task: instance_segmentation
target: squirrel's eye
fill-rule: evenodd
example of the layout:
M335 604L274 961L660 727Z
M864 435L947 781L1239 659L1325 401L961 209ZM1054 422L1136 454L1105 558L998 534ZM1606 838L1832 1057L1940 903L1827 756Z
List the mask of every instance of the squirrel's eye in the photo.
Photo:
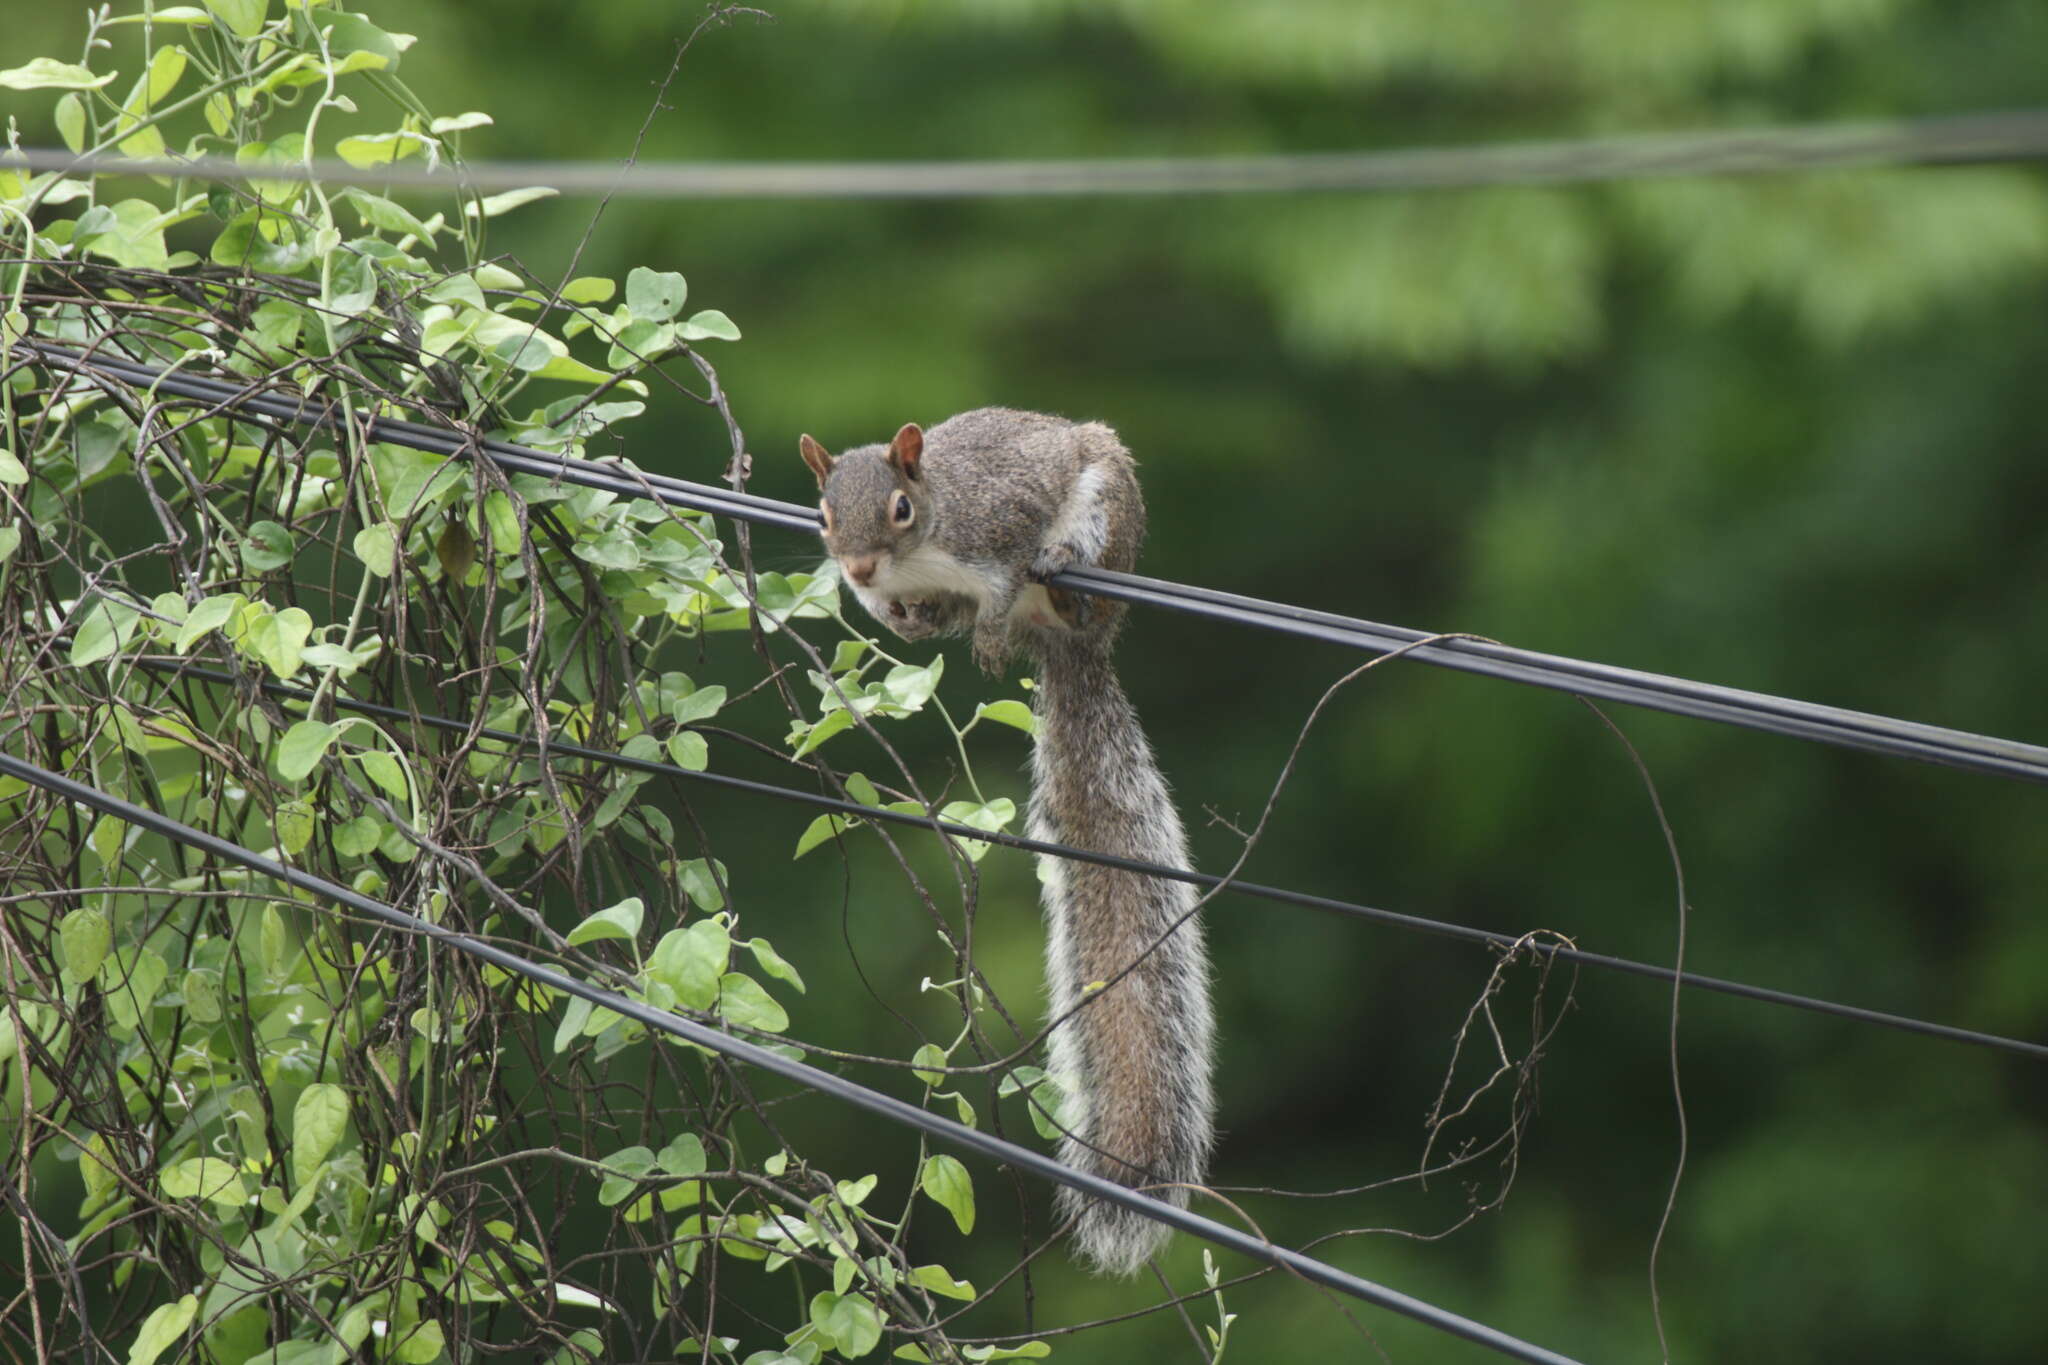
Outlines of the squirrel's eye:
M907 526L913 521L914 511L911 501L906 493L898 491L894 496L891 506L891 520L898 526Z

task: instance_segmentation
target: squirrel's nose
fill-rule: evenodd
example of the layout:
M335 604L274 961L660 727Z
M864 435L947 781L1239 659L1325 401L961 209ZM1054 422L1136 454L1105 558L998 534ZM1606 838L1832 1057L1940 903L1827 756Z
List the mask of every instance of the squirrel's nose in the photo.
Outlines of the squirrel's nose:
M843 565L846 575L858 586L867 586L873 581L878 565L878 558L874 556L867 556L855 559L848 559Z

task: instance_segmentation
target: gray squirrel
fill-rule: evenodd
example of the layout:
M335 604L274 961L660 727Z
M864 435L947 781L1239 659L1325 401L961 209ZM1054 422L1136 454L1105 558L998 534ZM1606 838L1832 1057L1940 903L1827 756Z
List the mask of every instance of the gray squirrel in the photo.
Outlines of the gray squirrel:
M1027 829L1033 838L1185 869L1189 861L1181 822L1110 656L1124 606L1048 587L1043 580L1071 566L1133 567L1146 519L1132 457L1107 425L989 407L955 416L926 431L907 423L889 443L852 448L836 459L807 434L799 449L821 486L824 543L849 587L870 613L905 639L971 632L976 663L997 674L1019 644L1037 663L1037 728ZM1063 1161L1185 1207L1188 1187L1203 1182L1212 1142L1212 1023L1206 953L1191 886L1084 863L1045 857L1042 870L1050 1015L1063 1021L1050 1036L1050 1070L1065 1092ZM1074 1221L1078 1254L1095 1269L1123 1275L1139 1270L1167 1239L1164 1225L1062 1187L1060 1211Z

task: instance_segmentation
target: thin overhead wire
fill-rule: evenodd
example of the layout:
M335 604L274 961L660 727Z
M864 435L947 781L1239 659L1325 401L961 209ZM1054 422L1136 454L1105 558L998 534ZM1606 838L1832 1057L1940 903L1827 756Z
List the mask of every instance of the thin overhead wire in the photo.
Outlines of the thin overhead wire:
M1405 659L1504 680L1827 744L2048 784L2048 747L1477 640L1451 638L1416 646L1432 633L1100 568L1075 568L1049 581L1074 590L1381 654L1403 650ZM729 489L567 456L398 419L374 418L362 424L371 438L454 457L474 449L508 469L809 534L817 534L816 510ZM131 385L289 423L334 426L342 422L340 408L291 393L171 372L122 357L18 339L12 345L82 374L103 373Z
M2048 1060L2047 1045L1806 996L1581 949L1560 943L1462 925L1257 883L1005 833L987 831L930 816L867 806L832 796L551 739L546 749L552 754L653 775L726 788L818 808L850 818L877 820L1046 856L1087 863L1324 912L1509 951L1525 949L1535 955L1913 1033ZM329 700L340 709L409 726L416 724L453 733L471 733L470 721L414 712L337 694ZM220 686L240 685L235 675L183 661L143 658L143 665L174 680L181 676ZM523 751L540 747L532 735L484 727L474 731L479 737ZM273 696L293 701L311 701L310 692L268 679L260 685Z
M0 155L0 167L74 175L148 175L214 181L311 179L383 189L431 189L485 193L541 186L566 194L678 199L885 199L1201 195L1388 191L1598 183L1622 179L1785 173L1880 165L1955 164L2037 159L2048 155L2048 110L2018 110L1908 119L1404 149L1239 156L911 162L479 162L438 168L397 164L365 168L327 159L255 168L223 158L129 158L38 147Z
M586 1000L637 1022L948 1143L1074 1189L1333 1290L1401 1314L1515 1359L1547 1365L1574 1365L1569 1358L1299 1253L1063 1164L1039 1152L1009 1142L687 1018L633 1000L525 958L495 944L425 920L335 882L292 867L94 787L0 752L0 772L165 838L258 873L402 931L417 934L562 993Z

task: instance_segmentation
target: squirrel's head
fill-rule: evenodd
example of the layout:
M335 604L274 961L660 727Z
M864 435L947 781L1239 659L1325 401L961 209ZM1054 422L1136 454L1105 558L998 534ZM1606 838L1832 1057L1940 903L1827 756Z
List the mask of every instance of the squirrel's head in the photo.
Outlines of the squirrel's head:
M930 527L931 499L923 465L923 431L915 424L905 424L888 444L857 447L835 457L808 434L800 436L800 452L819 482L823 538L827 549L848 579L859 586L868 586L889 559L921 544Z

